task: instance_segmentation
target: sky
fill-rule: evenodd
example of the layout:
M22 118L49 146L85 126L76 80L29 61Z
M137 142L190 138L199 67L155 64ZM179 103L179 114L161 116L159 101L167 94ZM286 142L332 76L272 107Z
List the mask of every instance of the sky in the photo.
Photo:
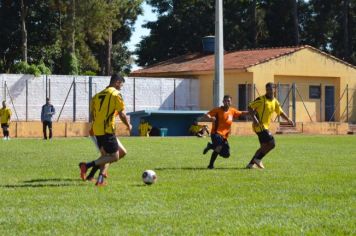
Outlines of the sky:
M153 8L144 1L142 5L143 13L142 15L138 16L137 20L135 23L133 32L129 42L126 44L128 47L130 51L134 51L136 49L136 45L141 41L141 38L150 34L150 30L145 28L142 28L142 25L149 21L154 21L158 18L157 17L156 13L153 12ZM132 71L141 68L136 65L136 64L132 64ZM305 0L303 1L307 2L310 0ZM136 58L135 56L134 54L134 58Z
M142 15L138 16L137 20L135 23L133 32L129 42L126 44L130 51L134 51L136 49L136 45L140 42L142 37L150 34L150 30L145 28L142 28L142 25L149 21L154 21L157 19L157 15L151 10L153 10L151 6L149 6L145 1L142 5L143 13ZM133 66L132 64L132 71L133 71L139 68L135 63Z

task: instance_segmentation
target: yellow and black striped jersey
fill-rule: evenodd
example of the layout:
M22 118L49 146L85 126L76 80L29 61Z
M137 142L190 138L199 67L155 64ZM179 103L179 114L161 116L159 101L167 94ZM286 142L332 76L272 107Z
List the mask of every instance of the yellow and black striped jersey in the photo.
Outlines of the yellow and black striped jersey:
M98 93L92 98L91 105L91 112L93 120L92 129L94 135L115 134L115 116L126 108L124 104L123 99L119 91L113 87L108 87L102 91Z
M9 109L11 108L6 107L5 108L1 108L0 111L0 118L1 124L9 124L10 118L12 114L11 110Z
M148 122L144 122L146 123L140 123L139 127L138 127L140 134L140 136L147 136L147 135L152 128L151 124L150 126Z
M275 112L279 115L283 112L281 107L277 99L276 98L270 99L269 99L264 95L259 97L249 104L249 107L256 111L256 116L260 123L260 125L255 126L254 124L252 129L256 132L260 132L264 130L268 129L271 121L272 115Z

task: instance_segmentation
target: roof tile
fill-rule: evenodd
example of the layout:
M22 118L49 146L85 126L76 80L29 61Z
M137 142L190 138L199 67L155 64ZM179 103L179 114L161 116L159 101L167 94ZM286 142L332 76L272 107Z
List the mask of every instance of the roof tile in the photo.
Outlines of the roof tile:
M319 50L307 45L303 46L288 47L272 48L265 48L227 52L224 55L224 69L228 70L231 69L245 69L254 65L260 64L279 57L290 54L305 48L310 48L316 51L339 61L345 64L349 64ZM207 55L202 53L191 53L164 61L142 69L136 70L130 74L134 76L138 76L147 74L166 73L186 72L209 71L214 70L214 54Z

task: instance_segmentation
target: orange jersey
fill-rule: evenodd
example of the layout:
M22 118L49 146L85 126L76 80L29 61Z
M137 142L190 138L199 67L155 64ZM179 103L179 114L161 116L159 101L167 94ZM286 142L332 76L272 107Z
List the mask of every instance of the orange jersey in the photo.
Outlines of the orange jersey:
M242 113L242 112L234 108L230 108L225 112L222 106L217 108L215 108L207 113L209 115L216 118L216 120L213 124L212 128L211 133L214 134L216 133L221 135L223 138L227 139L230 132L231 127L234 118L238 118Z

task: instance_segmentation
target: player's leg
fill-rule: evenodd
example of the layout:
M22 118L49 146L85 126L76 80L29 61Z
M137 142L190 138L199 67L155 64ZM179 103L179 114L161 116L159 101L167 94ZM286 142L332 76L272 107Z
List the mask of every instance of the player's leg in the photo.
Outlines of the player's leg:
M258 149L248 165L247 164L247 168L253 168L255 164L256 164L258 168L264 169L264 166L262 162L263 157L275 147L275 142L274 138L271 133L267 130L258 133L258 135L261 147Z
M230 148L229 144L227 140L226 139L219 154L221 156L224 158L229 158L230 156Z
M100 166L93 166L89 174L86 178L86 180L91 181L93 180L96 172L100 169L101 169ZM91 140L92 140L96 147L100 152L101 153L101 157L99 159L104 157L106 154L106 152L98 146L98 144L97 140L95 136L90 136ZM120 154L119 152L119 156L120 160L126 153L126 150L117 137L117 140L119 148ZM105 164L103 168L104 168L102 172L104 177L107 178L108 176L108 169L110 164L108 163L106 164Z
M208 142L206 147L204 148L203 153L204 155L210 150L215 148L213 144L214 142L213 143L214 135L216 134L212 134L211 137L212 142Z
M7 125L6 128L6 132L7 140L9 140L9 125Z
M84 180L91 180L94 176L96 172L100 167L100 165L96 165L95 161L90 161L92 162L83 162L79 163L80 173L81 178ZM106 153L103 147L103 144L105 140L104 134L100 136L94 136L93 140L94 139L96 147L98 148L100 152L100 157L97 159L103 158L106 154ZM88 169L90 169L91 167L92 169L89 175L88 176L89 178L86 177L86 173Z
M121 159L127 154L127 150L126 149L118 138L116 138L118 144L119 158Z
M3 138L5 141L6 137L5 126L4 124L1 124L1 126L3 133Z
M109 163L105 163L105 164L100 165L100 171L96 184L96 186L103 186L107 185L107 182L105 180L105 172L107 172L109 167ZM119 160L119 152L115 152L115 153L108 154L102 158L99 159L99 161L104 158L107 157L117 160Z
M261 154L261 149L264 142L263 136L262 132L259 132L255 134L259 137L258 138L260 144L260 148L256 151L254 155L246 167L248 169L250 169L257 168L254 162L254 158L255 160L258 156L259 158Z
M52 123L50 120L48 123L49 135L49 139L52 139Z
M98 179L96 183L96 186L103 186L107 184L104 179L109 167L109 163L115 162L123 158L127 153L126 149L125 148L120 141L115 135L110 135L107 139L103 146L104 149L106 153L109 153L107 155L102 158L98 159L98 164L100 164L100 162L106 159L110 162L108 162L101 164L100 173Z
M117 154L119 159L121 159L127 154L127 150L126 149L117 137L116 139L118 147L118 149ZM108 171L110 164L111 163L107 163L103 166L101 166L100 171L101 169L101 173L106 179L108 176Z
M47 121L43 121L42 125L43 123L43 136L46 141L47 138L46 130L47 128Z
M210 161L208 167L209 169L213 169L214 168L214 164L223 147L224 143L224 139L219 135L218 134L214 134L210 137L212 138L212 143L213 153L212 153Z
M3 127L3 134L5 139L8 139L9 135L8 127L10 127L6 124L4 124Z
M262 159L275 147L275 143L274 138L268 142L262 144L261 148L260 155L253 159L254 160L254 164L256 164L259 168L263 169L265 168L262 162Z
M96 173L100 168L100 166L93 166L91 169L90 173L89 174L86 178L87 181L95 181L94 177ZM100 158L106 155L105 151L102 148L101 150L97 141L97 139L94 135L92 136L91 134L90 138L93 142L98 151L100 152L101 156L98 158Z

